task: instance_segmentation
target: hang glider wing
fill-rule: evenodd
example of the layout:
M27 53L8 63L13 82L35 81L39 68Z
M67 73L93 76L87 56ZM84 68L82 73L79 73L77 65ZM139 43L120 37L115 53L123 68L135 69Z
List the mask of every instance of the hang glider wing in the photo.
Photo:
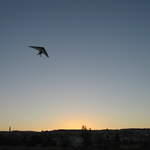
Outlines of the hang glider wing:
M49 56L47 52L44 47L31 46L28 47L38 50L40 52L37 54L41 55L43 53L46 57L50 57Z

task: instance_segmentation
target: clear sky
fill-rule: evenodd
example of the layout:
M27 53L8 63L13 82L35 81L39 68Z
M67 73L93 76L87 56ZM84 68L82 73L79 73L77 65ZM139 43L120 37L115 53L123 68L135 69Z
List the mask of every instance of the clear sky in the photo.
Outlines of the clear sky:
M84 124L94 129L111 128L115 128L150 127L150 121L149 117L150 111L150 19L150 4L149 0L0 0L0 130L8 130L9 125L16 130L47 130L65 128L65 129L80 128ZM29 48L30 45L37 46L44 46L49 54L51 58L39 57L36 50Z

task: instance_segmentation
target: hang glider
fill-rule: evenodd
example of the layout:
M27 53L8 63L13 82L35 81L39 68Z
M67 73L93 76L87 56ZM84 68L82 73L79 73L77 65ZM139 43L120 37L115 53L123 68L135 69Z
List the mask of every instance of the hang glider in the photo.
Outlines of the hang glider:
M28 47L38 50L40 52L36 55L40 55L40 57L43 53L46 57L50 57L49 56L47 52L44 47L31 46Z

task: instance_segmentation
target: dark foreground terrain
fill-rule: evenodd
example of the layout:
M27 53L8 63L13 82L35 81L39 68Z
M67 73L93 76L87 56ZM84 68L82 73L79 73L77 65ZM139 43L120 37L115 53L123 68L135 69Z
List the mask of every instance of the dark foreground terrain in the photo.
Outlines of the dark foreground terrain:
M40 132L24 131L9 131L11 132L1 131L0 134L0 150L150 150L150 129L123 129L119 130L66 130L44 131Z

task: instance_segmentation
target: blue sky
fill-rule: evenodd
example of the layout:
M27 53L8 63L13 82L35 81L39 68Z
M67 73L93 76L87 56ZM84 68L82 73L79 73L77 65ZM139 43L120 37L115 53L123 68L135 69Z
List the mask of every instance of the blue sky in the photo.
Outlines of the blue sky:
M1 126L0 130L7 130L10 125L15 129L22 130L48 130L62 128L80 128L84 123L89 127L98 129L105 128L150 127L150 123L148 115L150 112L149 108L150 102L150 47L149 43L150 35L150 8L150 2L146 0L86 0L15 0L11 1L7 0L0 0L0 39L1 43L0 54L0 121ZM49 54L51 58L39 57L34 49L29 48L30 45L40 46L44 46Z

